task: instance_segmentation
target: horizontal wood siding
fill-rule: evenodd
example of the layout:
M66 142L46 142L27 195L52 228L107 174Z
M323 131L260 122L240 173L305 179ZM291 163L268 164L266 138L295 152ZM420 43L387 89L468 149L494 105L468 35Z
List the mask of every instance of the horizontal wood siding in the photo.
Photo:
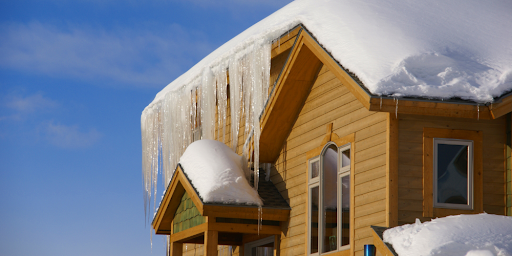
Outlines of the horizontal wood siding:
M292 208L289 221L282 225L283 233L281 239L281 255L302 255L306 252L307 230L306 216L307 186L307 152L321 146L326 133L326 124L333 122L333 132L340 137L355 133L355 170L351 170L355 173L355 193L354 197L355 215L355 245L354 250L357 256L363 253L363 245L373 241L369 225L385 225L386 149L386 113L369 112L333 74L324 66L321 70L303 107L283 147L271 173L271 179Z
M408 115L399 115L399 124L398 167L399 225L414 222L417 217L424 221L428 219L422 219L423 203L423 159L423 127L450 129L473 130L478 130L483 131L483 206L485 212L495 214L505 214L505 183L504 179L505 175L505 164L506 120L504 117L494 120L480 120Z

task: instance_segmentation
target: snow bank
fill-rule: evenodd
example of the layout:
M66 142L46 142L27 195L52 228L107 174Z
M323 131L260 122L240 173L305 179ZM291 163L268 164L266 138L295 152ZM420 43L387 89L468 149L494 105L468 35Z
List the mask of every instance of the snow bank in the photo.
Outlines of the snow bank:
M401 256L451 255L458 256L512 256L512 217L484 214L475 215L462 215L445 217L422 223L417 219L415 224L409 224L389 229L384 232L384 241L392 244L396 252Z
M180 162L187 176L205 203L233 203L240 204L257 205L261 206L262 202L256 190L251 187L245 177L242 167L242 158L221 142L213 140L199 140L190 144L180 159Z

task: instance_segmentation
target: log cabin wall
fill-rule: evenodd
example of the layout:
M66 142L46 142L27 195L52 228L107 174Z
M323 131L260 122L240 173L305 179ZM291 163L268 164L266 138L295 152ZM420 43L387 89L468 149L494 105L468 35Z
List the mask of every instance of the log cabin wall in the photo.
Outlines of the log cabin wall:
M355 234L355 255L363 255L363 244L372 244L373 240L369 225L375 225L386 226L386 220L386 133L388 113L374 112L368 111L344 85L324 66L320 71L308 97L283 147L274 169L271 174L271 179L292 208L289 221L282 225L281 248L281 255L304 255L306 251L306 240L307 162L306 152L321 146L323 140L326 134L326 125L333 122L333 132L340 137L355 133L355 170L351 171L355 173L355 185L353 201L355 206L355 220L354 224Z
M505 175L506 123L506 118L502 117L495 120L480 120L429 116L407 115L403 114L398 116L398 136L399 140L398 145L398 196L399 200L398 207L398 225L415 222L416 217L423 221L430 220L430 218L422 218L423 204L423 166L422 162L423 152L423 127L451 129L483 131L483 210L488 213L505 215Z

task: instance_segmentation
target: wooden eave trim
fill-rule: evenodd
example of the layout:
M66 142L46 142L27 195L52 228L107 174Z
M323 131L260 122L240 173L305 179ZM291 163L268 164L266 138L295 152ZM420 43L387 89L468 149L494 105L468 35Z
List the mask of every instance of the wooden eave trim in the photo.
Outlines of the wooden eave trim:
M203 209L203 216L207 216L210 218L220 217L227 218L254 219L258 219L258 208L256 207L231 206L229 205L224 206L220 205L211 205L205 204ZM262 208L262 216L263 220L280 221L287 221L290 213L289 209Z
M292 68L301 47L302 37L302 30L299 30L300 33L295 41L295 43L291 53L287 60L275 85L271 95L269 97L268 102L265 107L263 114L260 119L260 124L261 130L263 130L270 114L273 108L285 82Z
M512 112L512 95L511 95L501 99L500 103L491 104L488 106L490 111L493 118L494 119L498 118L508 113Z
M388 112L394 114L412 114L449 117L464 118L488 120L493 119L493 115L488 106L475 104L465 104L449 103L430 101L424 101L401 99L399 98L395 99L372 97L370 103L370 111ZM510 106L512 109L512 104Z
M214 222L208 224L208 230L212 230L220 232L236 233L249 234L260 234L279 235L281 234L281 230L280 226L261 225L258 229L258 225L254 224L249 224L227 223L220 223Z
M200 213L203 214L203 204L200 199L195 190L190 183L188 179L185 175L180 165L178 165L172 178L168 188L163 198L153 221L152 225L154 230L156 234L169 234L172 230L161 230L161 225L164 217L171 215L176 211L176 208L168 209L169 205L172 200L177 188L180 184L188 194L194 204Z
M282 35L279 39L272 44L271 49L271 58L273 58L278 55L292 48L295 42L295 38L294 37L301 31L302 27L300 25L295 28L291 30L287 33Z

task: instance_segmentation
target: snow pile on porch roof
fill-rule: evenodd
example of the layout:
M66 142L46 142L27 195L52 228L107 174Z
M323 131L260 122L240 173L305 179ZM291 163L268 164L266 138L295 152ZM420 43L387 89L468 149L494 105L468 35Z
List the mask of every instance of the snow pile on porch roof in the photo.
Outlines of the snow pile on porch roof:
M180 163L185 173L198 193L204 203L244 204L249 205L263 205L263 204L256 190L250 186L244 175L242 167L242 157L232 151L231 149L221 142L213 140L198 140L189 145L180 159Z
M371 93L375 95L402 96L415 96L427 98L449 98L456 97L483 103L493 101L493 97L501 96L512 89L512 14L512 2L507 0L450 0L417 1L399 0L344 0L340 1L322 0L296 0L246 30L214 51L188 71L171 83L159 93L149 107L163 99L166 93L189 84L192 80L200 76L204 68L213 67L228 60L231 56L248 50L254 42L277 39L281 35L298 24L303 24L326 50L343 66L357 75Z
M417 219L415 224L409 224L389 229L384 232L384 241L392 244L396 252L401 256L405 255L410 256L442 255L481 256L508 256L512 255L512 217L484 214L474 215L463 215L451 216L436 219L422 223Z

